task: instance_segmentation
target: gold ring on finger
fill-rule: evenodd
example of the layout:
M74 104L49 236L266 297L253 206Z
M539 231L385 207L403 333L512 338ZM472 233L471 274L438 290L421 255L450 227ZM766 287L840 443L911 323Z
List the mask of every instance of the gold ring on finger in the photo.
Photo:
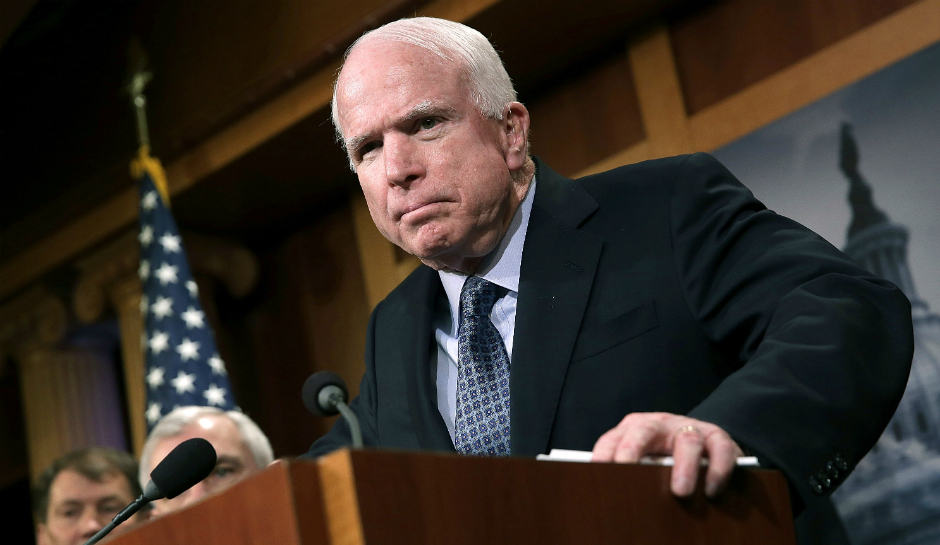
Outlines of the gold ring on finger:
M700 434L700 431L695 426L689 425L687 425L680 428L679 427L678 433L690 432L698 434Z

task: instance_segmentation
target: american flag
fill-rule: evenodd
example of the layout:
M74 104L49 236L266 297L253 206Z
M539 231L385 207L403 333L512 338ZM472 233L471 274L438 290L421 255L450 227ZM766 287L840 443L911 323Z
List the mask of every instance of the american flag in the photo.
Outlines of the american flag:
M143 289L141 308L145 323L143 342L146 363L145 378L147 397L146 417L149 431L161 417L177 407L190 405L213 406L226 410L236 409L225 365L218 353L210 326L207 322L198 297L198 289L190 270L176 223L164 200L165 190L159 191L157 184L165 185L163 172L158 162L150 157L145 148L132 168L140 181L140 229L138 237L140 245L140 261L139 274Z

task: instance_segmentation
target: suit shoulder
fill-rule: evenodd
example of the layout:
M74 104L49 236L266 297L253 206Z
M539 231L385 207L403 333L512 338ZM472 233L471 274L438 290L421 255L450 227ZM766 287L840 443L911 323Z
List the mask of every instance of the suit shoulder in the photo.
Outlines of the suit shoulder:
M724 168L719 161L709 154L702 152L675 156L670 157L648 160L619 167L603 172L589 175L579 178L577 182L585 186L603 185L613 183L621 184L625 182L639 184L655 184L673 180L677 175L685 169L705 169Z

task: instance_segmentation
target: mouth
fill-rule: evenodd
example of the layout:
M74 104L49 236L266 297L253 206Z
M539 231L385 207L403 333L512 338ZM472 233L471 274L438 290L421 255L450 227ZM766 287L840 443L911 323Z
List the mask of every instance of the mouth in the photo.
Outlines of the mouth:
M445 201L424 201L408 204L401 209L399 215L399 221L404 221L409 222L420 221L423 216L433 212L433 209L438 205L442 204Z

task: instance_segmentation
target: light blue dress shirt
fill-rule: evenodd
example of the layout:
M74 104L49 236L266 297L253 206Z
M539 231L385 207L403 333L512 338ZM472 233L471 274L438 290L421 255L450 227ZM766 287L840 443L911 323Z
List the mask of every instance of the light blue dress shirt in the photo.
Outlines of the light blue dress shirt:
M536 182L534 176L525 197L516 212L505 235L496 249L485 257L475 275L483 278L508 290L507 294L495 303L490 318L501 335L511 362L513 349L513 340L522 254L531 210L534 199ZM438 407L453 441L456 406L458 344L459 310L460 293L468 275L452 272L438 271L447 296L446 304L440 304L436 310L433 325L437 347L437 387Z

